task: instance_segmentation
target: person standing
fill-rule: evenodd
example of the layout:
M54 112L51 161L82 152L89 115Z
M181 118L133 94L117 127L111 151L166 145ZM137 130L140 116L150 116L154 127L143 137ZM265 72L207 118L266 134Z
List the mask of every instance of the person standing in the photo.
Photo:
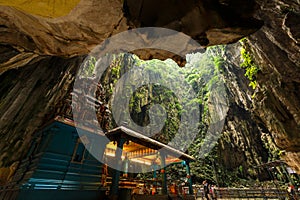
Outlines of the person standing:
M289 199L294 200L295 200L295 188L293 184L292 186L291 182L288 187Z
M214 200L218 199L217 198L215 191L215 185L211 185L210 188L210 190L211 198Z
M204 179L203 183L203 187L204 197L207 199L205 200L210 200L209 195L209 185L206 179L205 181Z
M156 188L156 186L154 184L151 189L151 195L155 195L157 193Z

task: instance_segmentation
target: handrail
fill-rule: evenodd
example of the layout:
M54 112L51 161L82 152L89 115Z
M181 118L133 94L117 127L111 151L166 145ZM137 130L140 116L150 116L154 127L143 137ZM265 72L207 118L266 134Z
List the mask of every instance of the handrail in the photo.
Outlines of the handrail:
M217 198L222 199L222 198L237 199L243 198L268 199L282 199L290 197L286 189L268 188L215 188L214 192ZM199 191L198 189L198 195L200 191L201 196L203 192L203 191L202 187ZM295 196L299 196L300 195L298 191L297 190Z

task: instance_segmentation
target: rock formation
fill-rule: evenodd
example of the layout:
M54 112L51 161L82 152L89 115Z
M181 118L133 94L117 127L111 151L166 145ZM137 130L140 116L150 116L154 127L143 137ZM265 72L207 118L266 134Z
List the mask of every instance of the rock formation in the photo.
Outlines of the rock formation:
M177 3L172 3L167 0L156 2L148 0L137 4L133 1L125 1L124 6L120 0L106 1L86 0L80 2L69 14L56 18L47 18L35 15L28 14L13 7L3 6L0 7L0 23L1 27L0 43L9 45L20 53L0 64L0 74L9 69L22 67L30 62L34 62L44 56L72 57L86 54L108 37L119 32L132 28L143 26L153 26L171 28L186 33L199 41L203 46L233 42L256 31L263 23L255 19L250 16L254 8L253 3L243 7L245 12L232 12L232 8L224 9L221 4L214 4L203 1L196 2L190 1L186 2L176 1ZM240 9L239 5L235 5L236 9ZM178 28L172 24L179 24ZM37 5L36 9L41 9ZM140 13L138 17L136 13ZM168 16L172 16L169 20Z
M296 19L299 19L300 5L300 1L277 0L275 1L257 1L261 7L256 12L255 16L264 21L265 25L256 33L249 37L250 49L252 50L256 60L261 68L261 72L257 76L257 80L259 84L254 101L254 111L260 118L272 135L278 147L284 151L283 157L287 162L291 166L300 173L300 98L299 94L300 88L300 52L299 39L300 27Z
M8 3L1 3L0 10L0 70L1 78L0 109L1 117L0 126L1 148L0 166L10 166L24 155L30 143L32 134L47 120L57 113L56 108L63 98L70 93L75 73L84 56L97 45L112 35L131 28L147 26L163 27L181 31L195 39L204 47L217 44L233 43L250 34L249 41L249 48L255 56L255 60L261 68L261 72L257 76L258 86L254 102L254 110L259 122L271 133L277 145L285 151L284 158L294 169L300 172L300 136L300 99L298 93L300 88L299 45L299 23L300 3L296 0L277 0L273 1L261 0L243 2L238 0L190 0L184 1L158 0L147 0L143 1L129 0L122 1L118 0L87 0L79 2L71 12L65 15L51 15L37 13L31 14L21 7L13 7ZM146 59L153 58L152 51L140 53L141 57ZM163 59L170 56L160 52L155 56ZM265 25L253 35L262 25L262 21Z

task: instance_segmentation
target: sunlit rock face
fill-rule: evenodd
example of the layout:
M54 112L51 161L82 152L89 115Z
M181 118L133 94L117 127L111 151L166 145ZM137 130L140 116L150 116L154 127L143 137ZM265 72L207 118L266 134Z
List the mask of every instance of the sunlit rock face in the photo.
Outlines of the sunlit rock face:
M216 157L214 161L218 169L219 183L222 184L228 180L227 174L235 174L241 178L250 180L255 179L262 181L270 178L266 171L262 168L258 166L269 161L279 159L278 152L270 133L266 128L262 122L256 115L252 113L253 105L252 95L254 91L249 86L249 81L247 77L245 77L245 70L240 67L242 60L240 51L242 47L241 43L236 43L234 44L223 46L224 53L223 54L224 61L220 68L224 77L226 89L228 97L229 109L227 113L222 135L218 143L217 148Z
M261 68L261 72L257 75L259 86L254 101L254 109L256 116L257 114L271 133L277 145L283 150L283 157L291 167L300 172L300 116L300 97L299 93L300 89L300 56L299 35L300 31L299 20L300 6L299 1L280 0L272 1L262 1L258 0L260 7L257 11L255 16L264 21L265 25L256 33L250 36L250 46Z
M240 168L239 176L246 177L258 177L261 181L267 177L259 168L255 169L253 167L274 159L272 153L271 154L272 148L267 143L264 138L264 134L268 138L269 133L251 112L252 106L252 100L251 95L253 91L249 87L249 80L244 75L244 70L240 67L241 61L241 54L240 56L241 45L238 43L233 45L227 45L225 48L225 53L224 57L227 61L223 66L225 82L227 89L228 97L230 104L229 110L227 116L223 134L219 143L218 150L219 158L224 166L232 170L236 168Z

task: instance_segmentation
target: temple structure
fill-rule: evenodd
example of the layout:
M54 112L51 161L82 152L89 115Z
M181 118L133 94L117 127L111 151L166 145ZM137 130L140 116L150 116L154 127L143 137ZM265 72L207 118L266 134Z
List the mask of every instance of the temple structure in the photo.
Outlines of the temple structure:
M123 160L123 163L119 162L117 168L121 170L116 170L113 176L110 194L113 196L117 196L119 192L118 189L119 187L120 171L123 171L126 175L126 171L135 171L135 169L130 169L127 162L132 162L139 163L145 165L151 166L152 170L160 169L162 176L162 185L161 183L162 194L168 194L166 168L168 165L177 164L181 164L186 167L186 176L189 188L189 194L193 194L192 182L190 174L190 170L189 163L195 160L194 158L182 152L167 145L150 138L135 131L129 129L124 126L120 126L106 133L106 136L110 139L111 143L108 143L106 151L115 151L114 158L117 160ZM133 165L130 167L141 166L139 165ZM154 173L154 180L156 177L156 173ZM124 167L122 170L122 164Z
M166 175L166 166L173 164L181 164L186 167L189 190L189 194L193 193L190 173L189 164L194 158L167 145L159 142L127 128L123 126L116 128L105 133L101 132L96 132L92 129L84 126L76 127L73 121L67 118L58 116L40 129L36 134L31 146L28 150L27 155L20 163L14 175L10 184L0 188L0 199L29 199L33 200L42 199L90 199L104 199L108 197L115 199L128 199L132 189L141 183L146 183L146 180L137 180L132 172L138 172L144 168L150 168L153 174L152 185L160 188L160 195L167 195L168 191ZM101 158L108 163L103 163L94 157ZM158 180L156 174L160 173L162 178ZM91 149L99 155L91 155ZM106 166L112 166L114 163L115 169ZM103 145L103 141L107 141L106 145ZM131 176L127 176L130 172Z

